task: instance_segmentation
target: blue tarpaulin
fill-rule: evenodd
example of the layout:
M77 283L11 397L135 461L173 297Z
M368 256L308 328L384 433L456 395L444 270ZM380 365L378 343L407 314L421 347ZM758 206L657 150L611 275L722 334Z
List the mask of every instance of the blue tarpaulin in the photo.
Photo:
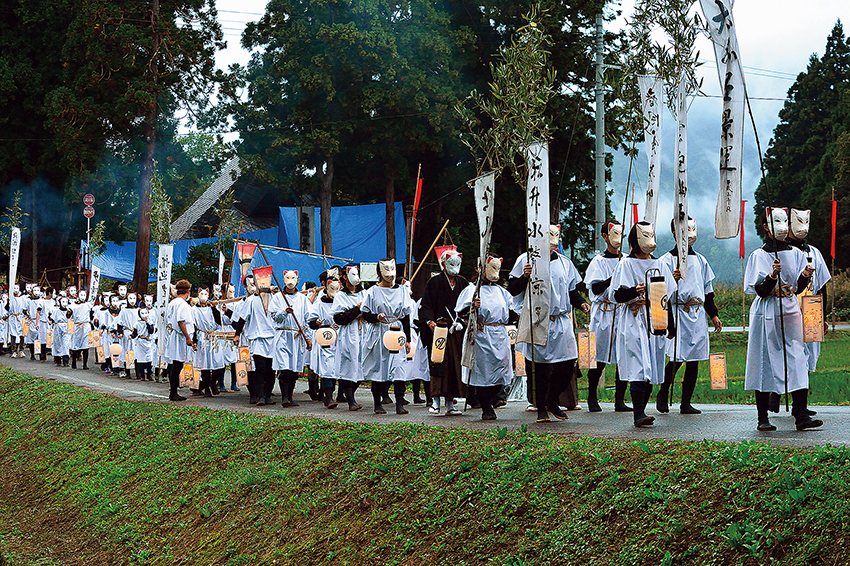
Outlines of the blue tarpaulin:
M101 277L124 282L132 282L135 264L136 242L117 242L107 241L102 255L92 259L92 263L101 268ZM218 239L214 237L178 241L172 242L174 246L173 259L173 264L178 265L184 264L187 260L189 251L192 246L214 243ZM243 233L241 238L255 241L259 240L262 245L275 245L278 237L278 228L270 228L263 230ZM156 282L155 270L157 262L157 249L156 244L151 244L149 264L153 274L149 276L149 282ZM87 249L88 245L87 241L81 241L81 249Z
M333 256L352 259L356 262L376 262L387 257L386 234L386 206L382 203L369 205L339 206L331 208L331 244ZM277 247L299 249L299 228L297 207L280 207L280 220ZM394 210L396 249L396 264L405 264L407 246L405 221L402 203L396 201ZM315 207L314 212L316 221L314 239L317 251L322 250L321 241L320 208Z
M305 254L291 251L269 248L264 246L262 250L266 257L281 285L283 284L283 270L297 270L299 274L299 287L309 280L319 284L318 275L332 265L341 265L347 262L336 260L326 260L321 256ZM244 295L244 288L241 283L241 273L237 262L231 275L231 282L235 287L235 296ZM267 265L260 250L256 250L252 259L251 267L261 267ZM275 284L273 279L271 283Z

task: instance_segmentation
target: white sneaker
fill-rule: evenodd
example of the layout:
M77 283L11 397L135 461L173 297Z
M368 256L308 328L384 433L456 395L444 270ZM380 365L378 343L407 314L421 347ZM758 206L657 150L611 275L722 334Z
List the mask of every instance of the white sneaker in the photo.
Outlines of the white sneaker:
M455 407L453 406L446 409L446 416L455 416L464 415L462 414L464 413Z
M429 413L432 414L437 415L435 414L440 414L440 409L439 405L435 404L432 404L429 408Z
M526 407L525 411L528 412L536 412L537 410L536 406L532 405L534 404L530 404Z

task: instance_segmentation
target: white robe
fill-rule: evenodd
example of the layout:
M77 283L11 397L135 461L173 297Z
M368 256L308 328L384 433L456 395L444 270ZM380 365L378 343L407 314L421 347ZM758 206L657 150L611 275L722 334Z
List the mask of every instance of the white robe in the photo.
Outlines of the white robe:
M67 333L68 325L68 310L62 310L58 308L54 308L50 314L50 319L52 320L53 340L52 355L55 357L63 357L69 355L69 348L71 339L71 335Z
M89 334L91 330L91 320L93 304L88 302L70 305L75 326L70 345L70 350L83 350L89 348Z
M157 352L155 343L153 339L155 332L155 318L149 314L147 321L140 319L136 321L135 327L130 330L135 332L135 337L133 340L133 349L136 363L153 363ZM153 326L153 332L149 332L147 322Z
M340 379L356 382L364 381L363 364L363 327L365 323L361 320L354 320L353 322L340 326L337 339L337 362L336 375ZM355 307L362 302L365 291L358 291L352 294L342 290L335 295L332 311L334 316Z
M22 327L24 303L23 297L17 296L9 296L9 316L8 323L9 333L11 337L20 337L22 334Z
M306 333L307 326L305 320L311 305L305 294L297 292L288 296L281 292L277 292L270 298L268 310L269 315L273 322L275 330L272 369L276 371L281 370L287 370L300 373L309 361L306 339L310 338ZM285 312L289 305L293 309L293 313ZM304 331L304 336L299 332L299 328Z
M257 356L272 359L274 352L275 329L271 319L263 307L261 297L256 294L249 297L239 304L239 313L237 319L245 321L242 334L252 356ZM269 304L270 309L273 297L270 297Z
M689 254L688 263L687 278L679 281L674 289L676 293L672 304L676 304L677 309L673 312L676 323L676 337L666 342L666 353L671 360L682 361L708 360L710 347L709 342L707 317L704 305L706 294L713 292L713 282L715 275L705 257L698 253ZM678 258L667 251L660 259L667 265L671 272L678 268ZM702 305L689 306L687 313L682 305L691 299L698 299Z
M192 307L194 323L197 331L197 349L194 360L194 366L202 370L216 370L224 367L224 359L223 350L218 339L213 337L210 333L220 331L220 326L215 320L212 311L214 307L210 305L202 307L197 305Z
M231 339L224 341L220 341L220 347L222 348L225 367L230 364L235 363L238 359L238 350ZM232 325L232 319L223 312L223 309L220 309L222 324L222 332L234 332Z
M664 376L666 335L657 336L649 334L646 305L642 306L634 315L627 305L640 299L633 299L623 306L615 338L620 379L627 381L647 382L655 386L664 382ZM653 268L659 269L667 284L668 301L675 291L675 282L669 268L659 259L640 259L633 257L624 257L613 272L611 284L612 295L622 287L631 288L646 282L646 271Z
M330 347L322 347L314 342L312 352L314 355L311 361L311 366L320 377L328 379L337 379L337 350L338 338ZM338 334L340 327L333 320L332 312L333 308L333 301L329 302L325 302L322 298L317 297L306 317L306 324L319 320L320 329L313 332L315 335L321 332L321 328L328 326L334 329Z
M191 306L181 297L176 297L170 301L166 309L166 344L164 356L169 362L185 362L194 360L194 351L186 344L186 339L179 326L179 322L183 322L190 337L194 334L194 319Z
M365 323L363 337L363 368L364 378L371 381L383 382L403 380L405 376L406 353L404 348L393 354L383 344L384 334L394 325L401 327L401 319L412 314L412 304L406 287L397 285L391 288L375 285L365 292L361 309L362 313L384 314L389 322Z
M620 261L618 257L609 258L601 254L592 259L587 269L584 280L588 290L591 303L590 319L588 329L595 333L596 351L596 362L607 364L617 364L616 348L612 339L616 333L616 329L611 327L617 325L624 312L624 307L616 303L613 298L613 291L610 286L598 296L591 289L592 284L609 279Z
M764 298L756 294L755 286L764 280L772 271L774 254L759 248L749 256L745 273L745 293L756 296L751 306L745 381L745 390L751 390L781 394L785 392L786 358L787 366L788 392L808 388L808 359L804 349L802 325L802 316L797 298L793 296L783 298L781 304L782 314L781 318L779 298L772 295ZM795 294L797 281L807 263L805 254L796 247L778 252L781 265L780 280ZM782 319L784 319L785 349L784 354L781 330Z
M807 258L811 257L811 262L815 270L811 280L811 288L814 294L822 294L821 291L831 278L831 275L824 257L818 249L813 246L809 245L809 250L804 252ZM809 372L814 372L817 368L817 364L821 348L821 342L809 342L803 344L806 351L808 367Z
M474 386L485 386L507 385L513 377L511 346L506 326L509 321L511 306L513 299L505 288L495 284L481 285L480 294L481 307L478 311L478 322L484 325L482 330L476 330L474 346L474 365L469 371L468 384ZM458 313L471 305L476 285L471 283L459 295L455 308Z
M9 308L8 301L4 301L0 306L0 340L5 344L9 344L8 335L8 328Z
M570 302L569 292L575 289L581 278L571 261L559 253L555 259L550 261L550 319L547 344L543 346L536 345L532 356L530 343L517 343L516 348L525 358L544 363L556 363L569 360L577 359L578 355L576 338L570 315L572 308ZM523 268L527 262L527 254L522 254L517 259L510 273L510 277L522 277ZM513 309L520 314L523 307L524 292L513 298Z

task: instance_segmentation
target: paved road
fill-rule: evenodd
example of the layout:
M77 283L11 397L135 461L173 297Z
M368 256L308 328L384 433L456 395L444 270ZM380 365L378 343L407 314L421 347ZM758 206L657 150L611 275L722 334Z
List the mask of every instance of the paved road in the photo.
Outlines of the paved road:
M780 446L807 447L818 445L850 445L850 431L846 425L850 420L850 407L818 406L816 410L825 423L822 429L797 433L791 415L783 412L770 419L779 429L772 433L760 433L755 430L756 414L754 405L698 405L703 415L680 415L676 410L666 415L657 414L652 403L647 413L656 416L656 425L650 428L638 429L632 427L631 413L614 413L611 404L603 404L603 413L590 413L585 410L569 411L569 420L542 424L534 423L535 413L525 412L525 403L512 402L497 411L498 421L480 421L480 411L470 410L462 416L431 415L424 406L408 406L410 415L395 415L391 409L387 415L374 415L371 409L371 395L365 387L358 390L357 397L365 408L358 412L350 412L346 409L327 410L321 403L311 402L304 392L306 382L299 382L296 393L297 408L283 408L278 405L260 408L247 405L247 391L225 393L213 398L191 397L180 405L242 412L318 418L365 423L403 422L445 427L462 427L478 431L504 426L513 431L527 424L529 431L554 433L575 437L580 435L631 440L644 439L742 441L746 440L764 442ZM70 384L133 401L162 402L169 403L167 385L163 383L144 382L105 375L96 368L86 371L55 367L52 362L33 362L28 359L14 359L0 356L0 363L31 375Z

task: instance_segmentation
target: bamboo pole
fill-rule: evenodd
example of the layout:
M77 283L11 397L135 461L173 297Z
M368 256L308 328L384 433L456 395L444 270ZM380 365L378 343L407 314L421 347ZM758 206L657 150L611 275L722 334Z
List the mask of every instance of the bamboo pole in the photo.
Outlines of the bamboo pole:
M408 278L412 269L412 261L413 239L416 216L417 211L414 206L413 215L411 219L410 233L408 243L408 248L405 271ZM421 172L421 162L418 167L416 182L414 188L414 197L418 188Z
M354 260L350 258L344 258L333 256L304 251L278 247L269 245L262 245L265 247L271 249L314 256L342 261L352 262ZM254 243L246 240L242 243Z
M277 279L276 275L272 266L272 275L288 308L292 307L286 295L284 288ZM292 317L295 323L298 328L298 332L307 343L308 338L304 330L293 311ZM263 258L267 265L271 266L271 265L267 258L259 241L257 241L257 247L261 253Z
M234 242L233 256L232 259L230 271L227 280L227 284L230 284L230 280L232 279L232 274L233 268L238 257L238 250L235 244L238 244L244 222L245 221L241 221L239 226L236 239Z
M427 258L436 245L439 238L446 229L449 223L449 220L446 220L446 222L438 233L436 237L426 253L422 258ZM410 280L411 286L413 281L422 267L425 263L423 260L419 265Z

